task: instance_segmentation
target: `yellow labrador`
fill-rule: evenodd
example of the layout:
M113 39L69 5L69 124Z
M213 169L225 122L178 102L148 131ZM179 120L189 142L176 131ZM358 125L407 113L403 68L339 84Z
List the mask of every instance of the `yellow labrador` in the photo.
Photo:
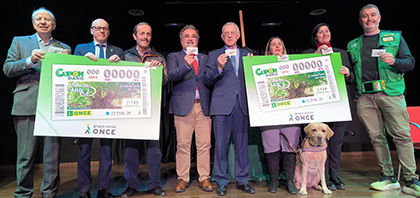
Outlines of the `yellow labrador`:
M327 145L326 140L333 136L334 132L329 128L329 126L323 123L310 123L303 129L308 136L303 140L301 148L297 155L295 174L295 183L297 188L301 190L298 192L302 195L307 195L307 187L314 187L315 189L322 190L326 194L330 194L332 193L327 187L325 179L325 164L327 156L327 150L326 152ZM318 185L321 180L322 187Z

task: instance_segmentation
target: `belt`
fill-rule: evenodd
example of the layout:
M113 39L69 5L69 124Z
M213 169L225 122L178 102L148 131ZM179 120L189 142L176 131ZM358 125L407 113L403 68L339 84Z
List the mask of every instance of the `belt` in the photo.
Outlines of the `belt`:
M372 93L381 92L385 90L385 84L384 80L375 80L373 81L363 82L362 85L362 93Z

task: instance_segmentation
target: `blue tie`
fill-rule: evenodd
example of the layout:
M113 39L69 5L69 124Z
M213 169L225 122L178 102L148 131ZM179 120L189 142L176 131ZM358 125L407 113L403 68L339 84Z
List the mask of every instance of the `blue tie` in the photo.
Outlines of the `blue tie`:
M103 45L97 44L97 45L99 48L99 57L97 58L104 58L104 54Z
M235 70L236 74L237 77L238 75L238 67L236 63L236 56L230 56L229 58L231 61L231 63Z

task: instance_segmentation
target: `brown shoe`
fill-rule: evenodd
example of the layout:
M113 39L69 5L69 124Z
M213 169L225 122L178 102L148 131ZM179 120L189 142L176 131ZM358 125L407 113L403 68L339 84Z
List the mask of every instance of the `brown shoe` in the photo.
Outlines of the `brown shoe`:
M209 180L210 179L205 179L207 180L203 180L202 182L199 182L199 188L206 192L211 192L213 191L213 187Z
M178 193L184 192L188 186L189 183L181 179L182 180L179 180L177 185L175 187L175 192Z

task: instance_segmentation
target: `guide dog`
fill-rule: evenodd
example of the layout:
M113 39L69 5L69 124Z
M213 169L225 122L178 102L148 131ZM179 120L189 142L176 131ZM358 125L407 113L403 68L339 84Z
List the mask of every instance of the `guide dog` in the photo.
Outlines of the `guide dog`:
M303 141L301 147L298 151L296 158L295 178L295 184L298 189L300 189L299 193L302 195L307 195L307 187L314 187L315 189L322 190L326 194L330 194L332 193L327 187L325 179L325 164L327 157L327 150L326 152L327 145L326 140L332 137L334 133L329 127L329 126L323 123L309 123L304 129L307 136ZM321 180L322 187L318 185Z

